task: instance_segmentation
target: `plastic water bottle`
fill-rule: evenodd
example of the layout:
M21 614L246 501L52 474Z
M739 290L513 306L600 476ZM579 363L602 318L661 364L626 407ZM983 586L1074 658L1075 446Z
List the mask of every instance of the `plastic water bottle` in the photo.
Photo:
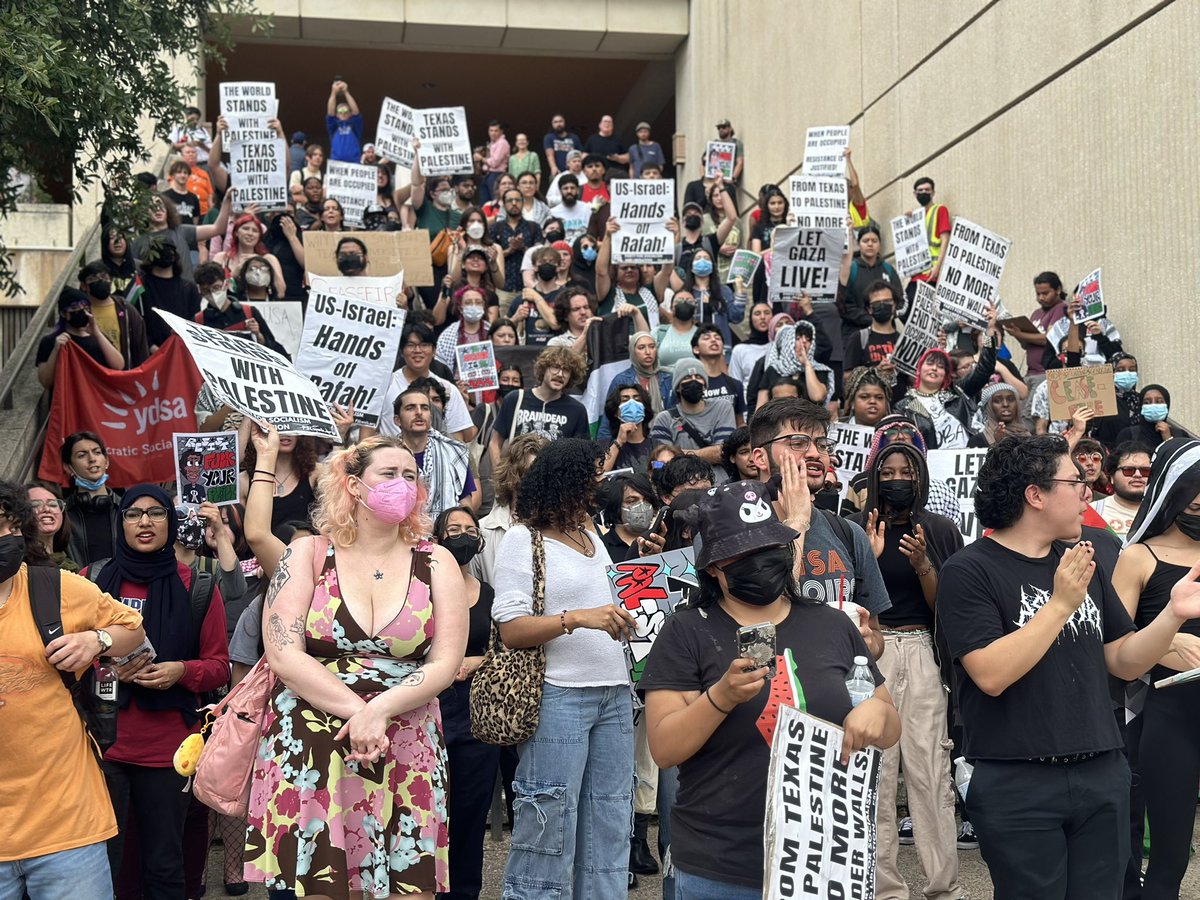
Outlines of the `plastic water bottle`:
M854 667L846 681L847 690L853 707L857 707L861 703L872 696L875 690L875 683L869 667L867 658L863 656L856 656L853 661Z
M113 669L106 662L101 662L95 672L95 691L98 707L101 712L110 712L116 708L117 698L117 677Z
M966 761L964 757L960 756L954 760L954 784L958 791L961 798L965 801L969 785L973 772L973 766Z

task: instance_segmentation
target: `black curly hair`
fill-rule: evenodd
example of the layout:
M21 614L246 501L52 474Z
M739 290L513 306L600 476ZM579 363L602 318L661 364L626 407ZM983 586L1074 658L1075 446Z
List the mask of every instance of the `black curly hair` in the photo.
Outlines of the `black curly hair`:
M615 440L622 424L619 417L620 395L624 390L635 389L638 395L637 399L643 404L645 417L642 423L644 431L648 434L650 421L654 415L651 400L647 391L639 384L635 383L615 386L610 391L604 405L604 414L607 419L612 437Z
M1009 435L992 446L980 470L975 495L975 508L978 521L987 529L1004 529L1013 526L1024 514L1026 505L1025 491L1028 486L1035 485L1045 489L1051 487L1057 474L1062 457L1070 455L1067 440L1058 435L1020 436Z
M8 480L0 480L0 513L10 521L13 533L23 536L25 547L24 562L34 566L55 566L38 537L38 527L32 506L29 501L26 488L19 484Z
M721 460L723 468L732 480L741 480L742 476L739 472L734 458L738 450L742 447L750 444L750 433L748 427L742 426L734 430L723 442L721 448Z
M597 475L604 453L597 443L590 440L571 438L551 442L541 451L521 482L518 494L516 511L518 520L532 529L574 529L583 524L594 508L597 489Z
M602 492L601 499L603 505L601 510L604 523L610 528L622 524L622 513L625 487L629 487L644 498L656 512L662 505L648 476L636 473L622 475L609 479Z
M661 498L665 498L672 495L681 488L693 487L700 481L707 480L711 486L716 480L714 469L709 463L695 455L681 455L672 460L664 467L655 471L651 479Z

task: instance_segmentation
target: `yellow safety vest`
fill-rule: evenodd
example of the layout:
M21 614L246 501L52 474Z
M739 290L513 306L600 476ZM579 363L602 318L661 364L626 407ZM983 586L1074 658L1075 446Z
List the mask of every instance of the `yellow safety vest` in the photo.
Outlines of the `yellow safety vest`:
M934 234L938 213L944 206L937 204L931 204L925 215L925 224L931 257L931 268L925 271L931 271L933 266L937 261L940 255L942 245L942 241L938 235Z
M865 216L860 216L854 202L848 204L853 228L857 230L871 223L871 218L869 210ZM863 207L866 208L865 202Z

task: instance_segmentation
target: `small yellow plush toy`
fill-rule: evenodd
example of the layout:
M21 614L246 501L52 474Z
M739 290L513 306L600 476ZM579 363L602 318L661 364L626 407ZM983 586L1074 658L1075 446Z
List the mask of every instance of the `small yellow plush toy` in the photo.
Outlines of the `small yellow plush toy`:
M179 775L189 778L195 774L198 760L204 746L204 737L199 733L195 733L188 736L181 744L174 755L173 762L175 770Z

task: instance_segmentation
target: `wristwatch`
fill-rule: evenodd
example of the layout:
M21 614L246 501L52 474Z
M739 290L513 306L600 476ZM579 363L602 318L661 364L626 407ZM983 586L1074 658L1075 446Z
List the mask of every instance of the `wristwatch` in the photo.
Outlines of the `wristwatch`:
M110 650L113 645L113 641L110 635L107 631L100 629L95 630L95 631L101 646L100 654L103 654Z

